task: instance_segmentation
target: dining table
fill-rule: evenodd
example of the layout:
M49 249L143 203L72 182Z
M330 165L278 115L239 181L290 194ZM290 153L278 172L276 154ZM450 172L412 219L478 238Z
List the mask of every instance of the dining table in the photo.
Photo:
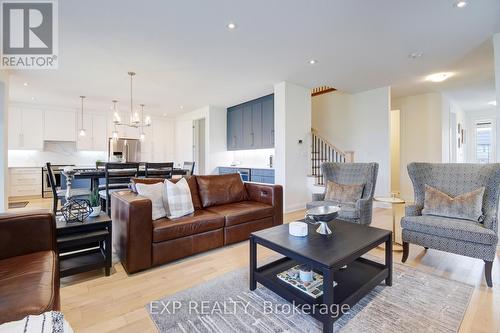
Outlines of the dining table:
M90 189L92 190L99 187L100 183L100 179L105 179L105 169L99 168L74 168L74 180L72 181L73 185L72 188L84 187L80 184L78 184L78 180L90 180ZM184 169L180 168L173 168L172 172L172 176L184 176L188 174L189 170ZM145 170L139 168L138 177L145 177ZM66 188L66 181L61 180L61 187L62 189ZM125 173L129 171L124 170ZM118 171L114 171L115 174Z

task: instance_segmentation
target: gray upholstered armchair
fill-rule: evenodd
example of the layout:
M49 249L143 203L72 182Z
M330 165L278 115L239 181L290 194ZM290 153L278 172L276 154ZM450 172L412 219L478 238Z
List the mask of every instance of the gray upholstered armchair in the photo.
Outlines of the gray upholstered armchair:
M406 214L401 221L403 245L403 254L402 261L406 262L409 251L409 243L466 256L485 260L485 276L488 287L492 287L491 271L496 252L496 247L498 240L497 231L498 233L497 219L499 199L500 173L500 164L448 164L410 163L407 169L414 186L415 204L406 207ZM424 205L425 189L426 184L433 187L454 197L461 194L475 190L481 187L485 187L482 210L484 218L483 222L477 222L466 220L428 215L422 216L422 210Z
M364 184L362 196L357 202L344 202L324 201L325 193L319 194L313 194L313 201L307 204L308 209L318 206L329 205L336 205L340 204L341 208L338 218L343 220L360 224L370 224L372 220L372 204L378 172L378 163L340 163L324 162L321 166L325 184L329 180L333 181L339 184L348 185L354 185Z

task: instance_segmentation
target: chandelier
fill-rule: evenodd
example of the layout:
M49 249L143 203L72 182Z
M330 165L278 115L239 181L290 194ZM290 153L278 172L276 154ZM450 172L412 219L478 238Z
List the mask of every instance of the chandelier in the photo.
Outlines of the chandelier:
M151 126L151 118L148 116L144 118L144 104L141 104L140 115L138 111L134 111L133 96L133 77L137 74L134 72L127 72L130 77L130 115L128 121L123 122L117 110L117 100L113 100L113 112L114 110L113 119L114 129L113 134L113 138L117 138L118 136L117 126L125 126L133 128L137 128L141 130L140 136L141 140L145 139L144 127L148 127Z

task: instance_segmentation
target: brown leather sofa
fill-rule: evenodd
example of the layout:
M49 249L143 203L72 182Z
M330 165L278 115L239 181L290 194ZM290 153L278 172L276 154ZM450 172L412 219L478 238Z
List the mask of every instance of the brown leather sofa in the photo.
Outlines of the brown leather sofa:
M45 212L32 212L21 214L0 214L0 324L2 323L21 319L28 315L40 314L47 311L58 310L60 306L59 283L59 271L56 242L56 226L53 214Z
M164 218L152 221L152 206L150 200L140 196L132 190L114 192L112 196L113 244L127 273L132 273L170 262L190 255L248 239L251 232L271 227L283 223L283 195L281 186L255 183L243 183L238 173L226 175L202 176L191 176L188 180L195 212L190 215L174 219ZM162 182L164 179L134 179L135 182L151 183Z

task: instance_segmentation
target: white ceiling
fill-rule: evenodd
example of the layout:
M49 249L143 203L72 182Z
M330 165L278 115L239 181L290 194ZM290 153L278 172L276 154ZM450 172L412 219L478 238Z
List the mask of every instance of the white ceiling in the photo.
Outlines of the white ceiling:
M310 87L330 85L347 92L356 92L394 84L394 93L398 96L443 88L420 82L424 75L438 71L457 71L457 75L446 83L451 97L466 101L472 96L488 99L492 89L492 49L490 39L493 33L500 31L500 0L470 0L467 7L459 10L453 6L454 0L314 0L257 0L249 1L235 0L131 1L59 0L60 55L58 71L12 71L11 99L20 102L37 102L42 104L79 107L79 94L88 96L89 109L108 109L113 98L122 101L121 109L128 108L129 93L127 71L136 71L134 101L145 104L149 112L172 115L207 105L228 106L272 92L273 84L284 80ZM423 57L413 60L407 56L412 52L423 52ZM237 23L237 29L230 31L225 26L230 21ZM308 64L309 58L318 60L314 66ZM30 82L25 88L23 82Z

